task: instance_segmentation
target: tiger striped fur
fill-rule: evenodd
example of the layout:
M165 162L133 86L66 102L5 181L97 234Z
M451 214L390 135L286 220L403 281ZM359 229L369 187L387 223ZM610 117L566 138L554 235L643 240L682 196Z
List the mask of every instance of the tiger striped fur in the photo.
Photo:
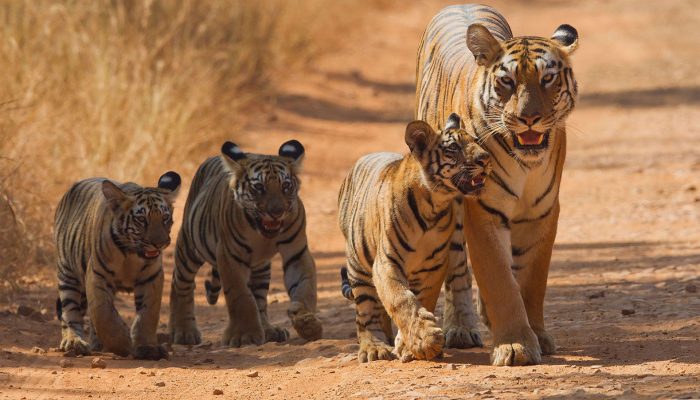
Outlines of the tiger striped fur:
M480 5L460 5L445 8L432 19L422 38L417 58L416 117L438 127L445 116L453 112L463 115L492 157L494 169L488 180L489 184L480 198L466 199L464 206L464 225L470 257L479 288L479 311L493 333L494 345L491 362L495 365L520 365L540 362L542 355L555 352L554 340L544 328L543 307L547 277L559 214L558 195L566 149L565 120L576 104L577 86L569 57L578 46L578 34L572 26L560 25L550 39L528 36L514 37L505 18L492 8ZM466 313L464 307L471 307L471 299L460 295L447 299L446 308ZM465 270L449 271L447 280L468 282Z
M135 358L150 359L168 358L166 350L159 345L156 337L163 286L162 250L169 245L174 201L180 187L180 176L173 172L169 172L160 177L157 188L143 187L133 183L120 184L103 178L88 179L75 183L62 198L56 211L54 233L58 256L57 261L59 298L57 302L57 313L61 322L62 334L61 349L79 355L89 354L91 350L99 351L104 349L122 356L133 354ZM115 291L134 291L136 316L130 331L114 307ZM90 320L91 344L84 339L83 320L86 311Z
M361 362L392 358L392 351L389 345L394 344L393 354L403 361L414 359L431 359L441 354L445 338L444 332L438 327L433 314L448 265L460 259L451 256L453 247L451 236L459 221L454 217L455 199L479 194L488 170L489 156L461 126L457 114L451 116L444 130L436 134L424 121L414 121L406 127L405 140L411 151L405 156L393 153L375 153L362 157L349 172L341 187L339 195L339 223L346 240L347 269L342 269L341 274L350 290L343 290L347 298L355 299L357 334L360 346L358 357ZM398 328L395 342L391 323L392 319Z
M200 166L191 185L184 211L184 218L177 242L170 303L170 330L174 343L185 344L201 343L201 336L196 324L194 313L194 277L205 261L212 266L210 279L205 283L208 303L215 304L222 284L229 314L229 323L223 335L223 345L236 347L248 344L261 344L266 341L284 342L290 336L284 328L270 325L267 315L267 297L271 275L271 258L279 252L283 260L284 282L291 301L288 314L297 333L305 339L314 340L322 336L322 327L315 315L317 298L315 265L307 244L305 210L298 193L300 182L298 176L305 149L297 140L285 142L279 149L279 156L248 154L229 141L222 146L222 156L209 158Z

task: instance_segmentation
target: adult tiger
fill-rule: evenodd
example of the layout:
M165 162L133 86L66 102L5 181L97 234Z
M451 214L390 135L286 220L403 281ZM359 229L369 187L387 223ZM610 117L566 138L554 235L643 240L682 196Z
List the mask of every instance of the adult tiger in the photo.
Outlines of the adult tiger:
M205 261L212 266L211 280L206 282L207 299L210 304L216 303L222 283L229 314L229 324L223 334L223 345L237 347L248 344L261 344L265 341L285 341L289 335L285 329L271 325L267 317L267 297L271 275L271 258L279 252L283 260L284 282L291 301L288 314L296 331L305 339L314 340L321 337L322 327L315 315L317 298L315 265L307 245L305 208L298 194L300 183L298 176L305 150L299 141L290 140L280 147L278 156L245 153L235 144L227 141L222 148L222 156L209 158L199 168L192 183L185 206L183 222L177 242L170 300L170 331L175 344L196 344L201 342L201 335L196 325L194 313L194 277Z
M541 355L555 352L554 340L544 328L543 305L552 248L556 233L559 210L558 196L566 144L565 119L575 106L577 87L569 58L578 45L578 32L570 25L560 25L550 39L528 36L514 38L504 17L492 8L480 5L460 5L445 8L432 19L421 40L417 61L416 116L439 128L447 115L455 111L466 118L492 155L493 174L488 178L491 182L479 199L467 199L464 206L466 239L480 295L480 312L492 330L495 347L491 357L493 365L518 365L541 362ZM447 301L446 307L471 307L471 300L458 293ZM450 271L448 278L456 282L467 279L468 271Z
M62 334L61 349L79 355L89 354L91 350L107 350L123 356L132 353L135 358L154 359L167 358L167 352L158 343L156 335L162 296L163 278L161 251L169 245L172 222L173 202L179 190L180 176L174 172L169 172L160 177L157 188L143 187L133 183L118 184L103 178L86 179L73 185L60 201L55 216L55 237L58 256L57 260L59 297L57 301L57 314L61 322ZM134 291L136 315L130 332L114 306L114 297L117 290ZM90 320L91 343L86 342L83 336L83 318L87 310Z

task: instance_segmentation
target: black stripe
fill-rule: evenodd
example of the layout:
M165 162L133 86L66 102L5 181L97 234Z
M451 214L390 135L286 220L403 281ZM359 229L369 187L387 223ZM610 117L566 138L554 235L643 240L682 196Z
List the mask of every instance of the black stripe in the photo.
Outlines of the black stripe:
M284 262L283 268L283 272L286 273L287 269L291 266L291 264L298 262L304 253L308 250L308 246L305 245L300 251Z
M355 299L355 304L358 305L366 301L370 301L376 303L378 303L377 299L374 297L369 295L363 294L358 296Z
M427 225L423 220L420 214L417 204L415 196L412 189L409 189L407 194L408 198L408 202L416 220L424 232L427 231Z
M160 268L156 273L148 277L143 280L135 282L134 286L142 286L152 282L153 281L163 272Z
M501 223L505 228L510 229L510 226L508 217L502 212L485 204L483 200L482 199L478 199L478 204L487 212L493 215L495 215L499 217L501 221Z

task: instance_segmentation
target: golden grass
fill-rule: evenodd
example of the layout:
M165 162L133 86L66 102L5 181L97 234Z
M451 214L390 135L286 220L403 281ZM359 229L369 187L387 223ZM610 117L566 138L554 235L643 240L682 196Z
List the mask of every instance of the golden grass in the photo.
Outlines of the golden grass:
M283 72L304 67L309 60L332 45L332 36L351 24L348 15L381 1L366 1L359 6L353 1L328 2L321 0L243 0L209 1L185 0L116 1L100 0L68 1L5 0L0 2L0 88L0 197L6 210L0 213L2 257L0 281L29 264L47 264L51 254L51 230L55 204L71 182L94 175L148 183L170 168L186 175L226 137L234 137L245 121L240 115L244 107L274 95L275 78ZM14 263L4 262L12 252ZM349 22L344 27L340 14Z

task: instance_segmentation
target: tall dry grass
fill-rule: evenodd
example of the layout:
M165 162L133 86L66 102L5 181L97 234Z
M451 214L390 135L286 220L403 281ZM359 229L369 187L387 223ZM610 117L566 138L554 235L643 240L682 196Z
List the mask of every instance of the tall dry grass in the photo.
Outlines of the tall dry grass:
M7 0L0 2L0 159L0 197L8 207L0 214L1 278L7 282L30 265L50 264L53 206L72 181L91 176L108 176L115 179L151 182L168 168L187 173L224 137L234 137L244 122L240 111L275 94L276 76L303 66L332 44L333 35L352 24L348 16L363 9L352 0L328 2L321 0L238 0L216 1L178 0L98 0L70 1Z

